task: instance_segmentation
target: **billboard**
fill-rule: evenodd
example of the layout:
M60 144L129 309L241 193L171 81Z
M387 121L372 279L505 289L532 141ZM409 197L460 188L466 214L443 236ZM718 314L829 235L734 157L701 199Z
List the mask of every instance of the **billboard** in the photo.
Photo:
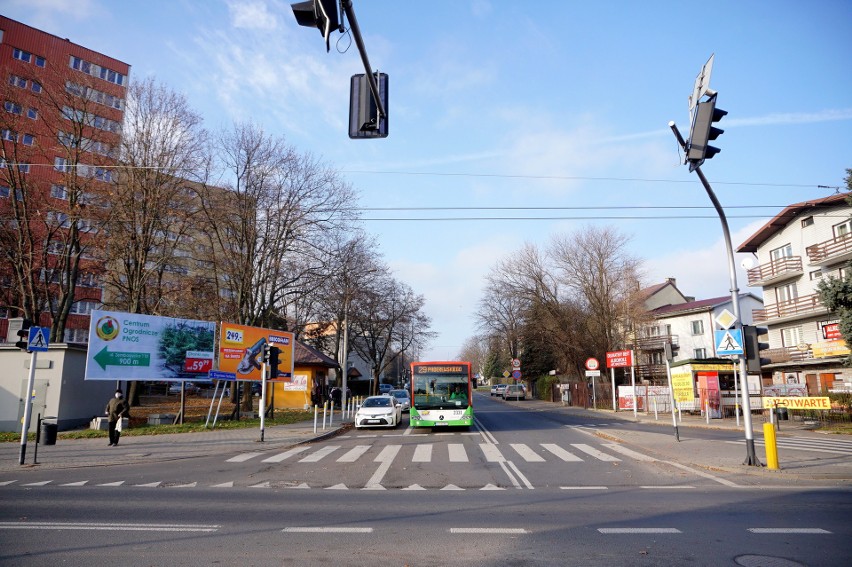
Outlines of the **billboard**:
M279 376L267 379L274 380L289 380L293 377L294 359L294 345L295 341L293 333L287 332L222 322L220 330L219 353L219 371L235 373L237 380L262 380L261 367L264 349L266 345L274 346L280 349Z
M155 381L206 380L206 372L211 369L215 350L215 323L203 321L118 312L93 310L91 316L85 380L144 380Z

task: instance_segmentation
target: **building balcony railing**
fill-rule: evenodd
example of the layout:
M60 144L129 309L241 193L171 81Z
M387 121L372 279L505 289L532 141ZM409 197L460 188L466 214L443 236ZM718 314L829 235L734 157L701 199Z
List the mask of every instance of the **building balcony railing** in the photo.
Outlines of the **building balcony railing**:
M812 264L820 264L830 262L839 261L848 257L852 257L852 233L850 233L807 247L806 252Z
M664 350L666 342L676 346L679 344L678 335L666 334L668 335L661 335L645 337L638 337L634 339L634 347L638 350L643 350L647 351L652 350Z
M799 316L805 316L828 311L822 303L818 294L812 294L791 300L779 302L775 304L766 306L764 309L755 309L753 312L753 318L755 323L762 323L774 319Z
M791 256L772 260L771 262L758 266L747 271L748 285L752 287L756 287L764 285L768 283L800 275L803 273L802 256Z
M665 364L640 364L635 367L636 379L645 380L660 377L666 378L666 368Z
M813 357L811 350L801 350L797 347L781 347L783 348L768 349L761 352L761 357L769 359L773 363L799 362L800 361L812 359Z

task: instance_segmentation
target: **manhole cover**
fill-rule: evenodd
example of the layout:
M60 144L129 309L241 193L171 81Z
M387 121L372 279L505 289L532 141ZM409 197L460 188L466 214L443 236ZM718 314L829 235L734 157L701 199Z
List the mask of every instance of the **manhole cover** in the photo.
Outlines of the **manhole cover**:
M735 558L735 564L745 567L804 567L806 566L802 563L784 558L778 557L759 555L743 555Z

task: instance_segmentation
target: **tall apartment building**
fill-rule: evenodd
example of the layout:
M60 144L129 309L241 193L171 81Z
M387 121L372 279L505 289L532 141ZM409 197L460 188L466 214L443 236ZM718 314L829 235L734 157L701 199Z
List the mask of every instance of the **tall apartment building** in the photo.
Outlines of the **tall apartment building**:
M793 204L787 207L740 245L737 252L756 254L758 264L747 272L749 286L762 286L765 307L754 312L755 324L768 327L770 349L762 354L772 362L763 366L765 384L796 386L814 395L826 389L852 389L852 369L845 368L842 363L850 351L839 332L837 315L829 311L820 299L816 286L826 277L842 277L846 275L852 254L852 209L847 202L850 194L837 194L825 198Z
M20 289L21 279L38 292L30 295L40 297L31 308L39 314L37 324L51 326L51 313L63 308L60 290L67 287L67 277L63 282L63 264L78 254L80 262L64 338L52 337L55 342L86 342L90 312L102 301L105 255L95 253L100 236L94 233L92 216L97 214L96 194L109 185L118 153L130 65L106 55L0 15L0 95L3 107L0 111L0 237L5 251L0 262L0 340L6 336L9 317L21 316L21 306L29 301Z

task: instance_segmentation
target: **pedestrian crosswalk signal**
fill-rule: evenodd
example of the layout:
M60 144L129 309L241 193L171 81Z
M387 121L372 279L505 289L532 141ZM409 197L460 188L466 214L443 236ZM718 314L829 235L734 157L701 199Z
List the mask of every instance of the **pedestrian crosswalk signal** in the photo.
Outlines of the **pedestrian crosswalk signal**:
M18 348L25 351L29 351L29 330L32 325L32 321L28 319L24 319L22 322L22 328L16 332L19 339L15 345Z

